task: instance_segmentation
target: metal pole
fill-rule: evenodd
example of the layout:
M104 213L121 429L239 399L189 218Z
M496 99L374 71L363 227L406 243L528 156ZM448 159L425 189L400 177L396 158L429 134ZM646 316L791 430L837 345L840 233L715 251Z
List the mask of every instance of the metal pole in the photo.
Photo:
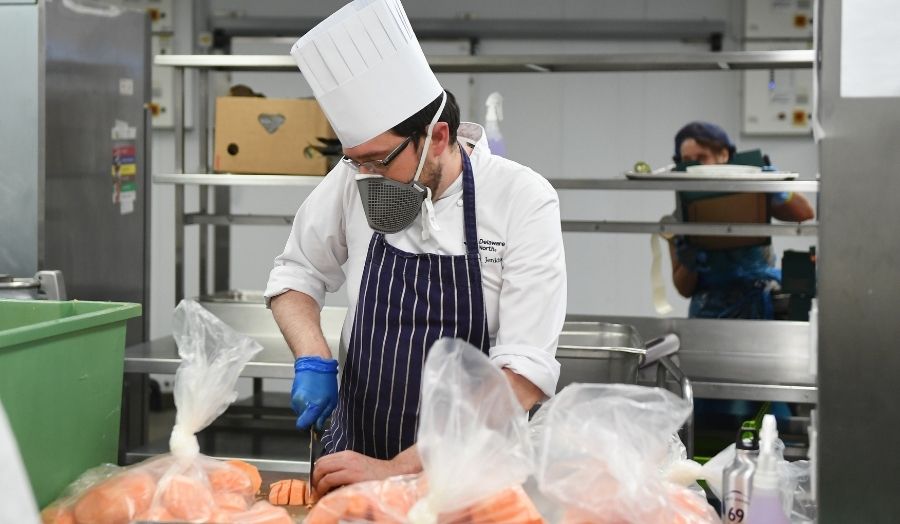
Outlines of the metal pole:
M173 75L174 79L173 106L174 114L175 168L178 173L185 174L185 137L184 118L185 114L184 99L184 67L175 67ZM175 187L175 305L185 296L184 253L184 185L178 184Z
M226 225L213 227L214 234L213 291L227 291L230 287L230 227ZM216 214L230 214L230 203L231 188L226 186L216 186L214 190L214 206Z
M199 167L204 174L209 172L209 155L208 130L209 110L208 101L209 81L209 71L205 69L197 69L197 86L198 122L196 127L198 141ZM208 294L209 244L209 226L200 224L199 229L199 294L203 296ZM209 188L202 184L199 188L199 213L203 215L207 214L209 206Z

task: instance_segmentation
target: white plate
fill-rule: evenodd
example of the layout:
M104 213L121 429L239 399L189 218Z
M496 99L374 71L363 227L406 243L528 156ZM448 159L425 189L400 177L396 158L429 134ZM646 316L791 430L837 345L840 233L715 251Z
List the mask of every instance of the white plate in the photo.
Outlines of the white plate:
M757 166L736 165L728 164L716 164L714 165L693 165L686 168L686 173L714 176L720 176L724 175L728 176L736 174L754 174L762 172L762 168Z

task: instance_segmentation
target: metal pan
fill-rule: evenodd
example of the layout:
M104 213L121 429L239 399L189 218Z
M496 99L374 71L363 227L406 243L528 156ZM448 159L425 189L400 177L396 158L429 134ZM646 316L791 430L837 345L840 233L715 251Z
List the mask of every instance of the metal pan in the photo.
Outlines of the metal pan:
M600 322L587 322L567 321L559 338L557 353L557 359L561 364L561 371L557 391L574 382L589 383L636 383L638 371L646 353L643 339L633 326Z

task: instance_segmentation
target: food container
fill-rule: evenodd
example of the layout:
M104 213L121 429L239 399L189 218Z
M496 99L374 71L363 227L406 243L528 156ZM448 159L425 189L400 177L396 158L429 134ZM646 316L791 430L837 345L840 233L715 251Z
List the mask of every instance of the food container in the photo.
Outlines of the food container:
M556 358L561 364L561 372L557 391L574 382L589 383L624 383L633 384L637 382L638 369L645 356L644 342L637 330L630 325L588 321L566 321L559 339Z

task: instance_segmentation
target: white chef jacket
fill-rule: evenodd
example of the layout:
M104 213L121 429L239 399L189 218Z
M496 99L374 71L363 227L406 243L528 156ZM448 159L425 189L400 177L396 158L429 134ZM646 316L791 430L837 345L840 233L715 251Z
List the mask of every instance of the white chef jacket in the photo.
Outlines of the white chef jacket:
M483 293L491 342L489 357L500 368L506 367L528 379L550 397L555 392L560 366L555 357L558 339L565 318L567 285L563 243L557 194L547 180L527 167L491 154L483 128L478 124L462 123L458 131L460 140L474 142L474 149L470 156L474 175L477 230L481 259ZM322 305L326 292L334 292L346 281L349 307L342 335L343 347L348 347L367 251L373 232L366 219L353 172L340 162L312 192L299 208L283 253L276 258L265 292L266 301L289 290L304 292ZM390 244L406 252L465 255L463 215L462 182L461 175L434 204L436 220L440 230L432 230L429 240L422 240L422 222L419 217L406 230L385 236Z

